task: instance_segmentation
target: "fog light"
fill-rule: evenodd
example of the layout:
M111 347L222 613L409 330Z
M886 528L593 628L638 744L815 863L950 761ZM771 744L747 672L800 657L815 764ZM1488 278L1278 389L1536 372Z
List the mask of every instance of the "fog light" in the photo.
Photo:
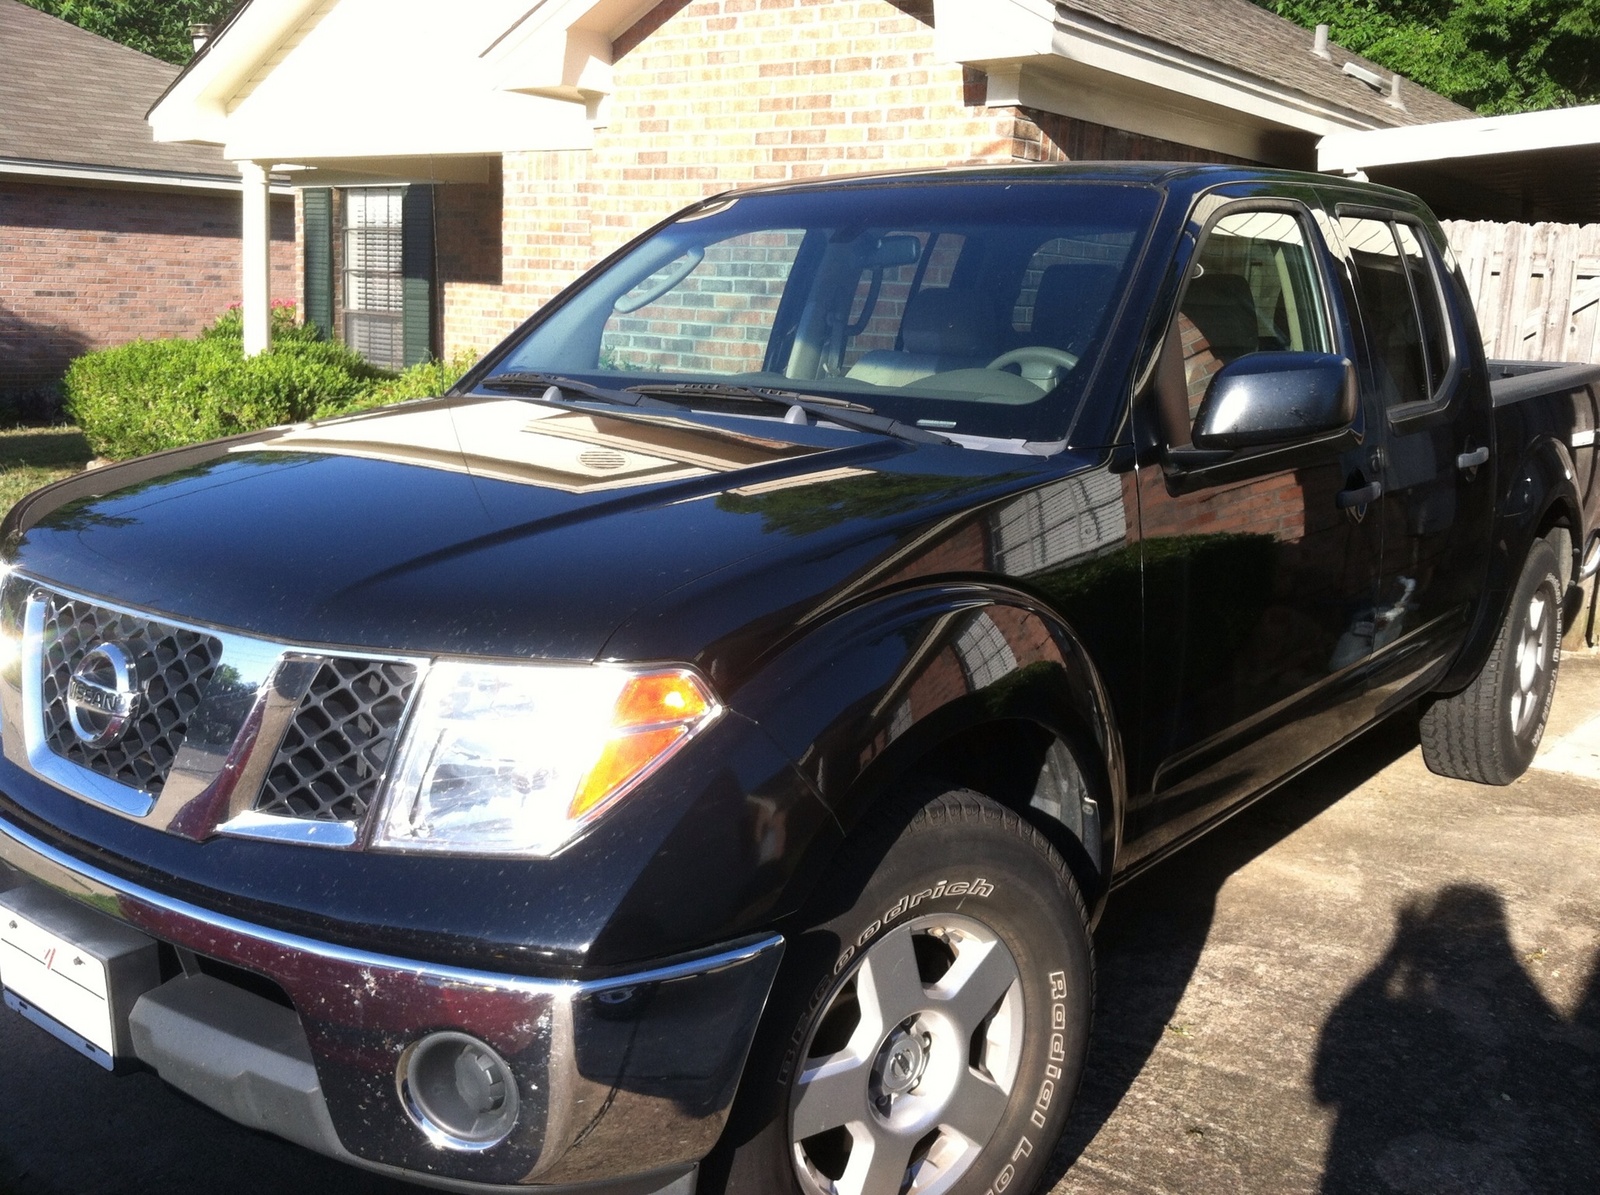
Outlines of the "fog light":
M503 1141L513 1129L519 1109L519 1093L510 1067L490 1046L466 1034L439 1031L413 1044L402 1054L397 1070L398 1089L406 1112L433 1144L442 1148L473 1151L487 1149Z

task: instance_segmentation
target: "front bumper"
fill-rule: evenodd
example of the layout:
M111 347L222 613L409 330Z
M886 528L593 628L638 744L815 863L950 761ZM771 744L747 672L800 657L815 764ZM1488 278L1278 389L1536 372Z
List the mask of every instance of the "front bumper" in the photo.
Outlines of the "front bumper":
M130 1015L135 1055L187 1094L236 1120L357 1165L455 1189L581 1187L632 1192L691 1191L693 1168L719 1137L781 955L783 939L773 934L677 964L595 981L553 980L453 968L354 950L250 924L118 879L0 818L0 891L31 881L172 946L268 978L288 994L293 1010L206 974L181 974L140 996ZM510 1137L488 1149L455 1149L437 1143L407 1114L396 1076L402 1052L429 1032L465 1032L493 1046L515 1076L522 1102Z

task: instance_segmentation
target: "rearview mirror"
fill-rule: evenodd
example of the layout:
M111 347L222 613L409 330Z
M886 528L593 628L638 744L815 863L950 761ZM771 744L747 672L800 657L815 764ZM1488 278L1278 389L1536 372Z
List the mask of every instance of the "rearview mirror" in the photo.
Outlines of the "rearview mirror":
M1192 435L1194 448L1211 451L1231 451L1285 444L1344 429L1356 418L1358 403L1355 370L1350 360L1335 354L1296 352L1256 352L1237 359L1217 373L1198 412Z
M889 234L881 237L866 259L865 267L870 269L891 268L914 264L920 259L921 244L917 237L907 234Z

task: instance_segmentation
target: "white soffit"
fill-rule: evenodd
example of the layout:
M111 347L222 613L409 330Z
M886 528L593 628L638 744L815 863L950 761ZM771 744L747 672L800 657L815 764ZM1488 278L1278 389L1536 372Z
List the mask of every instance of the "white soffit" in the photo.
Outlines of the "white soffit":
M540 0L482 53L502 89L582 103L592 121L603 120L598 106L611 94L614 40L654 8L660 0Z
M1240 156L1272 161L1285 155L1284 134L1320 136L1374 126L1369 117L1164 43L1144 38L1113 25L1073 14L1059 14L1051 0L935 0L935 47L941 59L983 69L988 76L990 105L1021 105Z
M1366 168L1600 145L1600 105L1578 107L1394 128L1330 134L1317 145L1319 170L1352 173Z
M529 0L482 0L450 5L433 0L254 0L149 116L157 139L203 140L221 144L227 158L273 162L395 158L416 159L551 149L584 149L592 146L593 130L581 105L503 90L484 52L529 13Z
M242 188L240 177L202 176L184 173L85 166L17 159L0 158L0 174L115 187L185 190L238 194ZM289 196L294 193L292 186L275 183L270 186L272 195Z

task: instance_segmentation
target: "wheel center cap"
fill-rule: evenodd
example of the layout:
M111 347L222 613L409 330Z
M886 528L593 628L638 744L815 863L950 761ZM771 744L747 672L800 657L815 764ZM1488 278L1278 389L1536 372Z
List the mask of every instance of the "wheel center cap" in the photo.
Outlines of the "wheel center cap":
M914 1089L921 1079L928 1063L928 1050L921 1037L902 1028L895 1031L886 1041L880 1055L878 1077L883 1091L890 1095L902 1095Z

